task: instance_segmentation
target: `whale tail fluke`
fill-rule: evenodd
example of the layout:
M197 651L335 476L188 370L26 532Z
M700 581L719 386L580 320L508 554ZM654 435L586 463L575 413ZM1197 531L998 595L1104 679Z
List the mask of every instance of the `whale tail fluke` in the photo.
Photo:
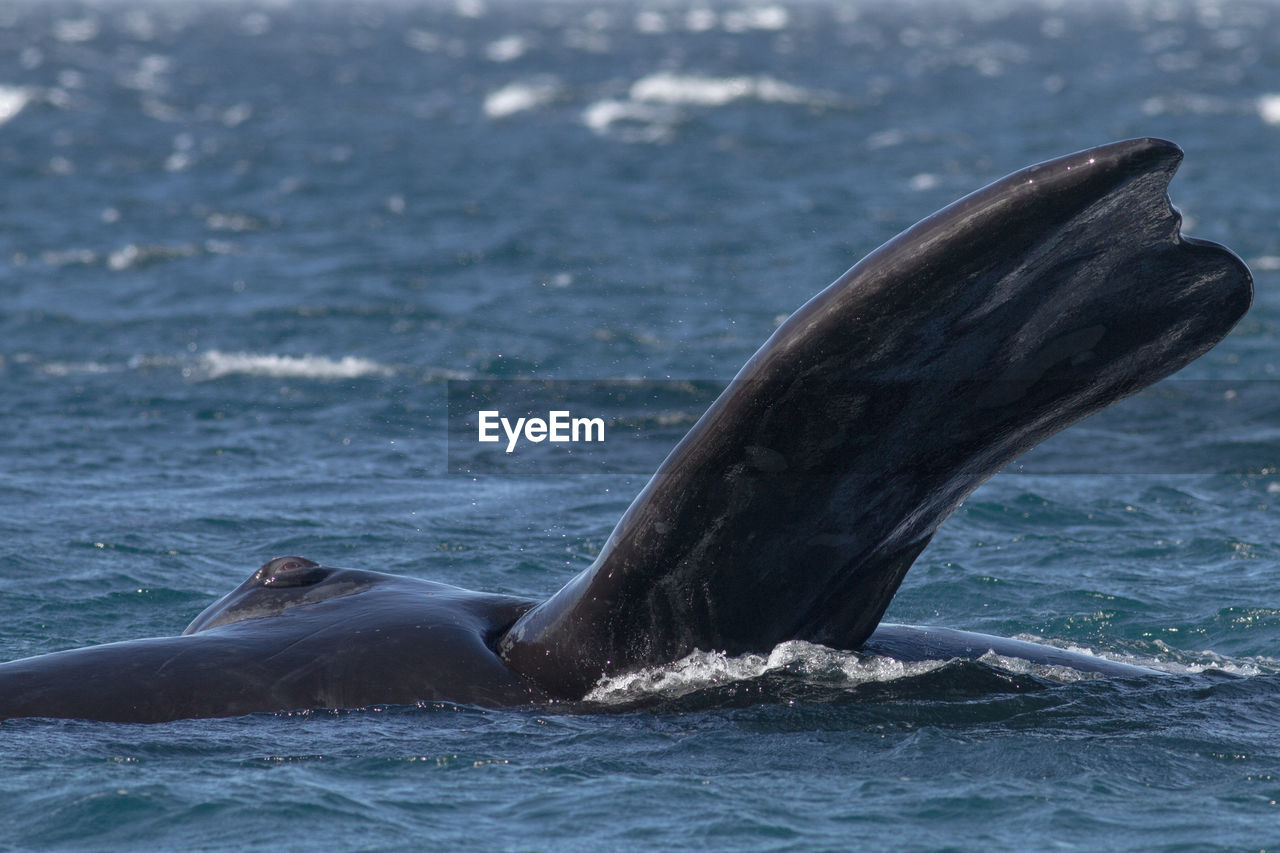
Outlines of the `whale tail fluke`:
M1016 172L925 219L868 256L789 318L756 354L662 465L617 525L595 564L517 622L499 644L506 663L555 695L579 697L602 675L672 661L695 649L758 653L791 638L856 649L874 630L905 574L941 523L973 489L1019 454L1072 423L1178 370L1219 342L1250 306L1251 275L1240 259L1216 244L1183 238L1166 189L1183 155L1173 143L1140 138L1081 152Z

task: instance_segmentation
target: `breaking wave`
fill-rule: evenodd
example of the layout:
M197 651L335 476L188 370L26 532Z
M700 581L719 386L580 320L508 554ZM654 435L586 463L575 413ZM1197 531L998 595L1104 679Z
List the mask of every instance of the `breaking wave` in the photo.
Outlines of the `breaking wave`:
M6 85L0 85L0 125L4 124L16 116L27 105L31 98L30 92L22 87Z
M586 701L608 705L628 704L645 699L675 699L711 688L719 688L737 683L744 684L771 674L786 674L802 680L818 680L829 686L853 687L865 683L891 681L925 674L946 665L946 661L902 662L886 657L839 651L803 641L789 641L779 644L768 656L753 654L731 657L722 652L696 651L674 663L602 679L586 697Z
M377 375L389 375L394 372L388 367L374 360L349 355L338 359L314 355L296 356L266 354L232 353L210 350L200 356L195 364L184 368L184 375L195 378L214 379L233 374L259 375L280 378L298 378L328 380L358 378Z
M741 99L753 99L767 103L809 103L819 99L806 90L764 75L725 77L721 78L669 72L658 72L639 79L632 84L629 94L632 101L657 103L682 104L711 107L724 105Z
M716 108L748 99L763 103L820 107L835 104L833 96L789 84L767 75L745 75L721 77L666 71L659 71L639 78L632 83L625 98L602 99L589 104L581 113L582 123L596 134L614 136L626 141L661 142L669 140L682 116L681 108Z
M554 82L547 80L526 81L509 84L491 92L484 98L483 109L486 116L492 119L498 119L544 106L556 98L559 88Z
M769 655L729 656L722 652L697 651L673 663L601 679L583 701L588 705L616 709L676 704L719 705L747 696L752 701L829 699L884 694L897 698L905 694L941 698L1032 690L1086 680L1105 679L1104 675L989 652L973 660L949 659L902 661L891 657L838 650L802 641L780 643ZM1187 653L1163 646L1155 657L1107 655L1108 659L1177 676L1195 676L1211 671L1241 677L1280 673L1280 660L1253 658L1236 660L1211 652ZM1070 652L1098 656L1094 651L1074 646L1061 646Z
M177 368L184 378L196 381L213 380L232 375L242 375L297 379L338 380L394 375L397 371L389 365L370 359L354 356L337 358L315 355L298 356L210 350L195 356L136 355L125 361L40 361L28 355L20 354L13 357L13 363L27 365L43 374L60 377L118 373L132 370ZM427 378L458 378L449 371L426 371Z

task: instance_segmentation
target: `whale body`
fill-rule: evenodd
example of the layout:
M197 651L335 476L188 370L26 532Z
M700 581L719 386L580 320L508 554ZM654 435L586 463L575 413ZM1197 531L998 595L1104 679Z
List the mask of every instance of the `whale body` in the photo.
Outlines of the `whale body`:
M1143 674L1147 670L1044 646L948 629L879 624L908 569L944 520L974 488L1024 451L1071 424L1175 372L1221 341L1250 306L1253 285L1247 267L1223 246L1183 237L1166 189L1183 155L1170 141L1136 138L1072 154L1016 172L929 216L869 255L785 320L669 455L615 527L595 562L546 601L482 593L384 573L327 567L301 557L277 557L197 617L181 636L140 639L60 652L0 664L0 719L35 716L145 722L290 710L446 701L496 707L580 700L601 678L673 662L696 650L765 654L783 641L800 640L908 659L976 657L988 652L1112 675Z

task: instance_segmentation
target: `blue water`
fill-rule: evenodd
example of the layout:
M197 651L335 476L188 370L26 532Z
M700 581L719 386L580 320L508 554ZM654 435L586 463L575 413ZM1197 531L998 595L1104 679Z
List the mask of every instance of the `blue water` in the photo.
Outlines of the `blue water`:
M1236 405L1276 373L1280 267L1280 5L1252 2L538 2L8 2L0 14L0 660L182 629L195 613L280 553L542 598L587 564L645 479L642 474L450 475L443 404L449 379L728 379L787 313L885 239L958 196L1029 163L1120 138L1150 134L1177 140L1188 156L1170 191L1190 234L1230 244L1257 275L1256 306L1226 342L1180 375L1201 391L1183 417L1114 416L1142 439L1144 466L1081 463L1066 474L1006 471L973 494L911 570L888 618L1040 639L1166 670L1163 680L1080 679L997 661L898 669L807 646L740 661L707 655L599 688L601 714L427 706L133 725L23 719L0 724L0 847L382 849L413 843L503 849L1260 849L1280 846L1280 447L1276 405ZM1067 454L1088 459L1086 423Z

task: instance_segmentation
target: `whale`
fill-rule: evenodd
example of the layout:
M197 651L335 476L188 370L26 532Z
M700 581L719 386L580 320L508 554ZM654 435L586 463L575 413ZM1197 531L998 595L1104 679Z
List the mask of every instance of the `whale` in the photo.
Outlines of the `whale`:
M1184 236L1167 188L1184 155L1171 141L1142 138L1111 143L1025 168L949 204L872 252L784 320L670 453L617 523L594 562L546 600L471 591L419 578L328 566L297 555L274 558L197 616L181 635L137 639L45 654L0 664L0 718L45 717L131 722L438 702L497 708L580 703L601 679L668 664L696 651L766 654L782 642L797 640L906 660L977 658L989 652L1116 677L1154 677L1153 670L1049 646L951 629L881 623L908 570L943 522L978 485L1045 438L1179 370L1220 342L1250 307L1253 283L1246 264L1221 245Z

